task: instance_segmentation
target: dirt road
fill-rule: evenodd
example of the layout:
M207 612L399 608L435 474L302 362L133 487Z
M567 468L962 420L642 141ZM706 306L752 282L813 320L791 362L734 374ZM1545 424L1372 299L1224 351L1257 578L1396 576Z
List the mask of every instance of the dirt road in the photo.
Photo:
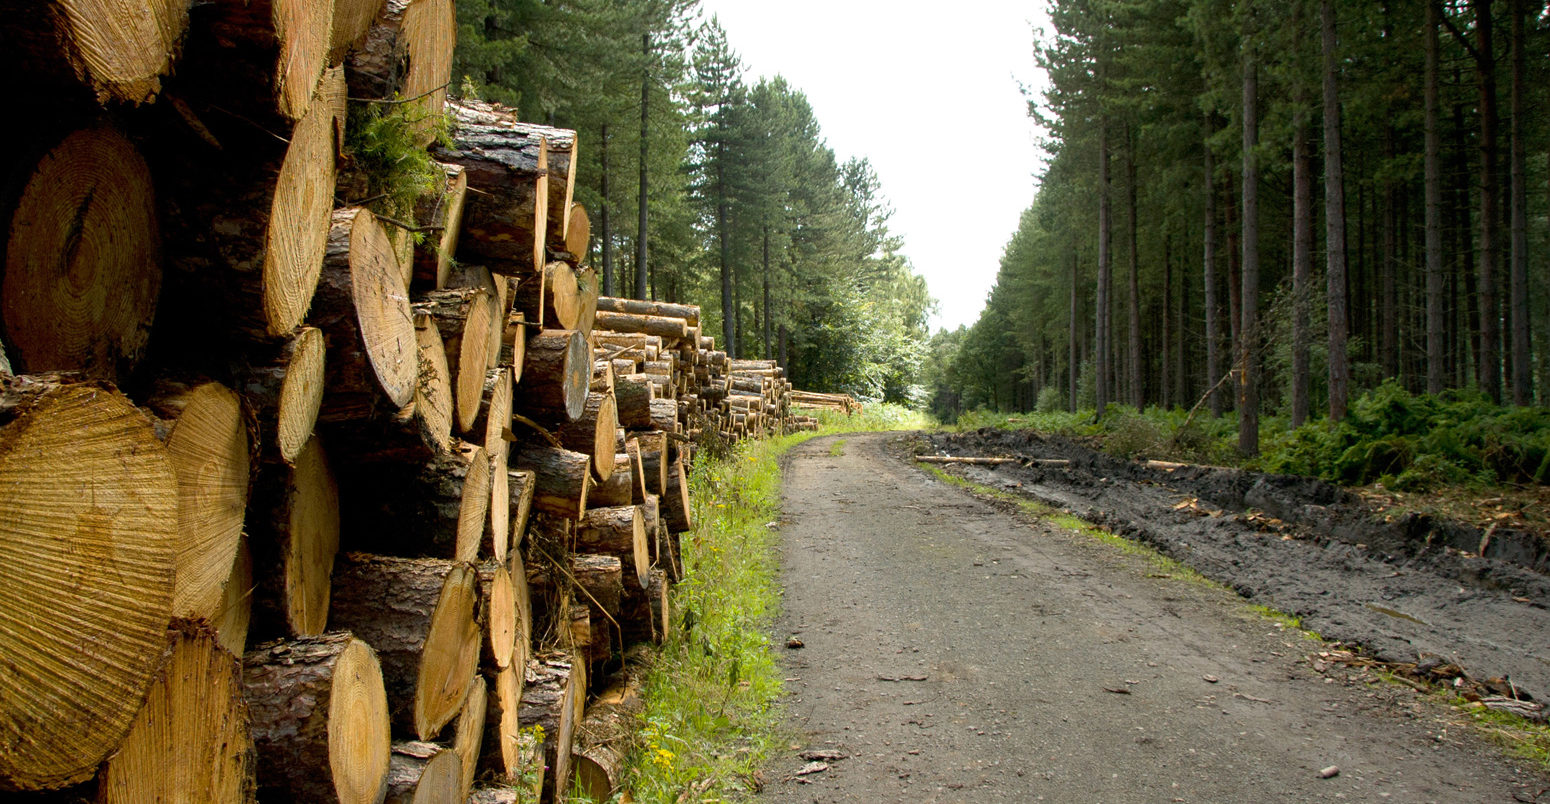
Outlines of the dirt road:
M791 452L786 474L783 532L785 611L779 628L805 645L785 650L788 718L796 743L768 769L765 798L774 802L823 801L1299 802L1315 800L1477 802L1550 801L1545 777L1502 757L1407 688L1369 684L1361 674L1336 667L1317 673L1307 658L1317 645L1253 613L1237 595L1165 576L1145 560L1084 536L993 507L916 470L898 457L897 435L849 435L834 456L835 438L812 441Z

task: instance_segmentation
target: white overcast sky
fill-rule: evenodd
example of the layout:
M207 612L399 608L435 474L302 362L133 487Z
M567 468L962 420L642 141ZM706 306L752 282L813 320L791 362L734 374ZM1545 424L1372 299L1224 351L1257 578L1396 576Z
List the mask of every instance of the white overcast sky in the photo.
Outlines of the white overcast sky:
M932 329L974 323L995 277L1001 253L1034 193L1035 131L1018 83L1043 86L1032 57L1033 25L1047 25L1043 3L1036 1L964 0L954 3L866 0L701 0L704 17L717 16L746 70L746 81L779 74L809 98L828 144L840 158L865 157L876 167L884 194L896 210L889 229L904 238L904 251L940 305Z

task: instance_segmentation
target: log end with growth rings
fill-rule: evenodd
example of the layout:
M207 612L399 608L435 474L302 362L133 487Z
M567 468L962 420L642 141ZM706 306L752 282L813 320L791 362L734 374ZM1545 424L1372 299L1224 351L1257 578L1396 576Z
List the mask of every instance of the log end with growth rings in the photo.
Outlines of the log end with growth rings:
M275 426L280 457L287 463L293 463L311 435L322 403L325 368L325 340L321 331L313 327L304 327L297 330L280 391Z
M421 739L432 739L459 711L478 665L480 642L473 611L478 597L478 572L471 564L458 564L448 571L425 638L415 690L414 713L415 728Z
M93 377L114 380L134 369L146 347L161 282L159 231L151 174L145 161L127 139L109 128L92 128L71 133L39 160L22 190L7 233L4 280L0 301L10 356L24 372L81 371Z
M267 230L263 269L264 312L270 337L282 337L301 323L308 310L317 284L330 229L335 173L335 126L339 110L327 102L318 102L294 127L273 193ZM330 71L326 81L334 85L343 83L343 71ZM344 98L338 86L325 86L329 97ZM303 0L309 6L328 6L316 0ZM318 82L315 74L307 92Z
M315 436L307 442L296 460L286 492L284 527L288 536L284 561L284 591L286 615L291 633L299 635L314 635L323 632L328 618L332 570L339 543L339 513L337 485L319 440Z

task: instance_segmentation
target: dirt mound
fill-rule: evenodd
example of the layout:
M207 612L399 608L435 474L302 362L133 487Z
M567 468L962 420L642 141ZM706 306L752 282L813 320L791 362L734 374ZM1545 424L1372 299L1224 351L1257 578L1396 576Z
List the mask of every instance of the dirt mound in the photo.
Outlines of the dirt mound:
M1489 530L1419 515L1386 516L1348 492L1315 479L1197 466L1169 468L1115 459L1063 438L987 429L971 433L926 435L925 451L955 455L1008 455L1028 459L1065 459L1066 466L1010 463L994 468L961 465L957 470L981 483L1022 493L1152 546L1255 601L1295 615L1324 637L1360 644L1387 661L1460 664L1476 678L1507 677L1518 688L1542 697L1550 694L1550 548L1535 534L1498 528Z

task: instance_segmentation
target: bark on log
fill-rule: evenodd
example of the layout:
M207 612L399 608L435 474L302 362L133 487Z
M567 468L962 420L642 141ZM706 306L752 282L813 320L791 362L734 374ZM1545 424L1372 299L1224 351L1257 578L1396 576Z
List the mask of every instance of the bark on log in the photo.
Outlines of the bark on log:
M517 789L509 787L482 787L472 791L469 798L469 804L517 804L525 800L538 800L536 791L526 798Z
M637 728L637 720L644 706L639 677L632 675L623 675L608 686L587 709L576 730L577 741L573 759L576 782L580 790L593 800L607 800L620 786L625 761Z
M614 455L615 469L607 480L595 483L589 492L588 501L593 510L605 507L634 505L632 497L634 488L638 485L639 479L630 462L630 455L623 453L618 453Z
M625 453L629 461L632 477L630 504L644 504L649 496L646 487L646 474L641 456L640 439L631 437L625 441Z
M614 297L600 297L598 301L598 311L643 316L651 316L684 319L688 326L700 326L700 306Z
M597 270L591 267L582 267L576 270L578 284L579 310L575 328L589 339L595 327L596 309L596 300L601 284L601 278Z
M331 69L320 84L322 100L290 130L288 144L218 112L207 118L214 143L170 136L158 144L158 175L175 179L165 185L169 299L164 311L188 329L184 337L206 342L210 333L234 332L259 340L285 338L302 322L312 301L330 231L337 141L343 116L343 73Z
M602 553L618 557L630 566L635 583L643 589L649 579L650 553L643 511L638 505L624 505L615 507L593 508L577 523L575 550L593 553Z
M592 456L591 467L594 479L600 482L607 481L614 470L616 453L614 444L617 425L614 396L610 393L589 392L582 413L574 422L561 423L554 434L565 448Z
M621 626L623 642L628 645L644 642L660 643L665 639L669 631L667 600L669 587L667 572L663 569L655 568L649 572L647 585L642 589L626 588L626 594L622 602L623 610L619 621Z
M332 627L351 630L378 650L384 683L389 693L389 712L394 724L424 739L431 739L458 713L477 667L480 641L473 610L478 596L477 571L469 564L433 559L401 559L353 553L342 556L335 573L334 604L329 621Z
M339 492L329 462L316 436L306 442L293 467L260 474L252 495L251 544L258 578L254 590L254 626L263 636L305 636L320 634L326 626L330 602L330 578L339 542Z
M241 656L246 650L248 632L252 614L252 599L254 587L252 557L245 534L240 540L229 575L222 587L222 599L218 610L212 621L221 645L234 655Z
M178 522L172 616L213 621L220 608L223 590L236 558L246 513L249 483L249 435L238 395L216 382L194 385L159 384L149 405L158 415L171 420L171 429L165 441L178 482Z
M684 319L674 317L612 312L604 310L600 307L596 315L595 324L597 328L622 333L639 333L659 336L666 341L681 341L688 336L689 326Z
M618 425L631 429L647 429L651 427L651 401L655 398L654 387L650 381L638 379L633 376L619 376L616 373L614 387Z
M482 447L460 441L452 449L424 464L388 462L349 467L340 472L343 500L341 540L345 549L386 555L474 561L481 552L490 497L492 462Z
M328 389L324 397L321 417L325 422L365 418L382 404L398 410L412 402L419 374L414 321L400 278L400 271L390 242L374 214L364 208L352 207L333 212L322 272L312 310L312 320L328 336L329 358L327 362Z
M260 436L261 454L274 461L292 464L313 430L321 404L325 381L325 340L321 330L313 327L300 327L278 347L268 352L253 350L248 352L249 359L233 369L234 389L240 394L256 420Z
M692 508L683 460L679 458L671 461L667 467L667 484L661 499L661 516L669 531L675 533L688 531L693 529Z
M438 161L464 167L470 193L466 196L462 229L458 245L458 256L465 261L483 261L496 273L528 273L541 271L545 262L544 233L548 222L549 170L548 144L542 136L521 126L512 110L479 101L462 100L449 102L446 107L453 119L451 147L434 147L432 152Z
M510 665L517 668L524 668L531 655L533 643L533 608L530 589L528 585L527 574L521 550L513 549L508 556L505 565L512 583L515 612L515 630L512 655Z
M243 660L245 695L250 709L260 796L267 800L280 800L374 804L383 800L390 757L388 705L377 655L367 643L343 631L318 636L263 645L248 653Z
M572 202L564 232L564 250L579 259L585 258L590 248L591 227L590 218L584 206Z
M190 620L174 620L167 634L169 646L162 667L126 737L99 773L97 801L103 804L172 801L229 802L239 804L254 801L253 745L239 659L222 647L213 628Z
M132 372L145 351L161 285L160 236L151 174L145 160L129 141L110 128L88 128L70 134L40 158L27 177L8 224L0 302L9 356L21 372L80 371L94 378L116 381ZM30 11L26 15L62 13Z
M569 571L578 588L577 599L585 601L588 606L615 619L619 616L623 592L623 564L618 556L597 554L572 554L569 558Z
M531 470L535 475L532 505L533 510L571 519L577 519L584 515L591 485L590 456L554 447L527 445L516 450L511 457L512 465L520 469Z
M582 666L574 662L573 657L563 652L546 652L529 663L527 682L522 691L519 714L522 727L541 726L544 734L543 749L547 770L544 783L545 793L552 801L564 801L570 780L572 749L579 705L585 698L584 683L585 673Z
M504 562L489 559L479 565L480 600L479 615L482 635L481 646L482 661L485 666L499 669L510 666L519 629L517 614L516 590L511 576Z
M590 381L592 363L586 341L579 332L571 330L542 330L527 339L524 374L525 381L518 390L515 406L523 414L542 421L575 421L585 409Z
M676 433L680 431L678 416L678 407L676 401L672 399L654 399L649 402L651 417L651 428L666 433Z
M452 0L389 0L349 59L350 94L353 98L387 99L397 97L412 105L417 132L417 144L423 147L430 144L436 136L436 121L442 116L446 100L446 89L450 81L456 35L456 21Z
M654 565L667 563L660 554L661 548L661 533L662 523L660 509L660 497L655 494L646 494L643 501L637 504L641 510L644 528L651 547L651 561Z
M416 206L415 219L420 226L436 227L415 250L413 278L438 290L447 286L460 233L468 184L464 168L454 164L440 164L446 179L439 191L422 197Z
M379 395L371 409L354 407L354 402L367 402L361 395L351 399L335 396L338 406L331 411L326 407L320 415L336 452L358 463L421 463L430 461L450 450L454 402L444 350L437 327L429 315L415 316L413 323L418 374L411 404L395 410L388 407L387 400ZM352 417L343 421L334 420L335 415Z
M150 3L114 0L44 4L8 1L0 5L0 38L6 41L5 63L26 71L29 82L45 83L52 89L83 88L103 106L118 102L136 104L154 101L161 88L161 80L169 71L188 22L189 0L157 0Z
M412 308L417 315L427 314L431 316L438 329L445 352L455 403L454 424L458 433L470 433L479 414L486 378L492 329L501 323L493 292L485 287L475 287L432 291L415 302Z
M450 747L431 742L419 741L408 741L392 744L387 781L387 789L383 804L438 804L464 801L467 793L461 789L463 772L461 759L457 752Z

